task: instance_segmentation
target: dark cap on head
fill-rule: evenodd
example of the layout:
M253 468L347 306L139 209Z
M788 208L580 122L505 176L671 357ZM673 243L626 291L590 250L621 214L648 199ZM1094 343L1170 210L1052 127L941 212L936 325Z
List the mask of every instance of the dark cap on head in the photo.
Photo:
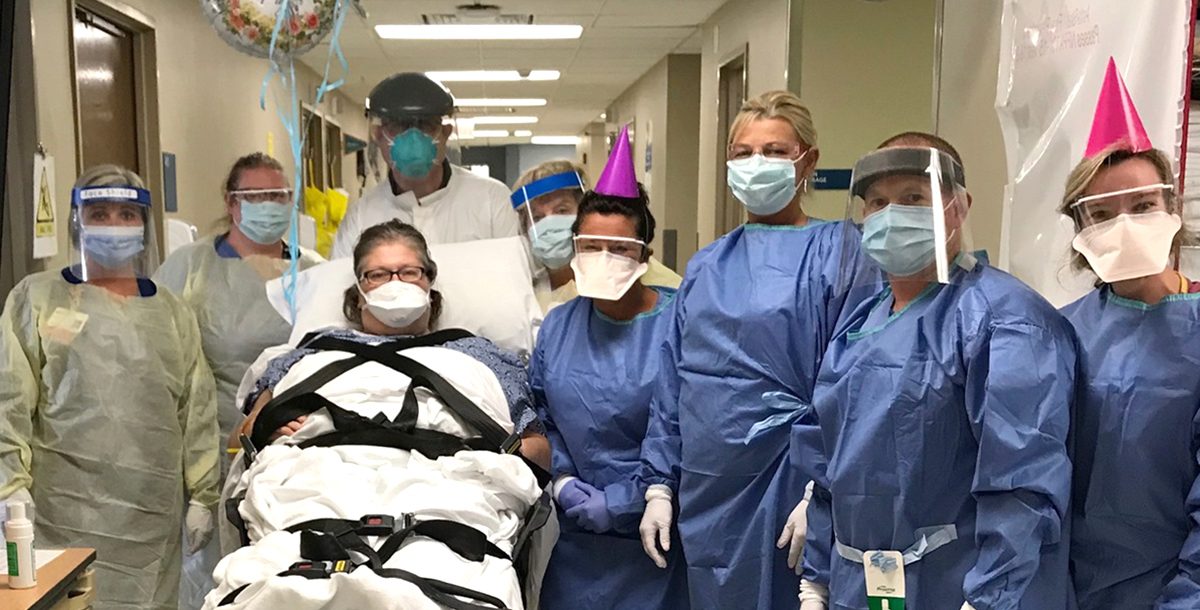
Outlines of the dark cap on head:
M445 86L421 73L406 72L389 76L376 85L369 94L367 111L368 115L386 119L406 119L451 116L454 108L454 98Z
M851 196L862 196L874 181L887 176L898 175L927 175L936 170L942 182L950 182L965 188L965 178L962 167L950 154L935 148L913 147L891 147L878 149L864 156L855 164L851 192Z

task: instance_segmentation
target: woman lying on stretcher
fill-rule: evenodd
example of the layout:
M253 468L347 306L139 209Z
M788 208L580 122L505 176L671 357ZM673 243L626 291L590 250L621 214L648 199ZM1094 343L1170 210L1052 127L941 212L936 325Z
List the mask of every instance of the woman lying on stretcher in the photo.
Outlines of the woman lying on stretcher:
M397 337L438 339L439 333L429 334L441 310L441 295L430 287L437 277L437 264L431 259L424 237L414 228L398 221L390 221L370 228L364 232L354 251L354 268L358 283L346 289L343 310L347 319L362 330L330 329L321 336L368 345ZM483 363L498 379L508 404L515 432L520 435L520 454L544 469L549 469L550 447L533 410L525 366L517 355L500 348L484 338L466 336L445 341L441 346L461 353ZM259 413L273 396L273 388L295 363L315 351L302 346L273 360L245 402L252 406L246 420L230 441L230 448L240 448L239 435L250 436ZM269 440L296 433L308 418L301 415L276 429Z
M549 445L534 414L525 368L519 357L461 330L430 331L441 309L441 295L430 289L438 270L419 231L396 220L366 229L353 253L356 282L345 294L343 313L360 330L328 329L307 335L296 347L267 352L252 369L258 380L242 404L254 406L238 434L252 443L235 464L223 494L226 515L240 537L240 546L221 561L214 573L216 588L206 599L205 610L311 609L334 610L369 607L383 610L453 608L520 610L531 591L527 575L540 573L545 564L531 557L529 542L549 514L543 470L549 466Z

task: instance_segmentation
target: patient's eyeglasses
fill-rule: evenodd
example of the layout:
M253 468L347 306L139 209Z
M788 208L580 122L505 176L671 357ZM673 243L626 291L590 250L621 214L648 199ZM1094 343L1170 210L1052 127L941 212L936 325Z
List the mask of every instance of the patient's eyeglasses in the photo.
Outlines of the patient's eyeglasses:
M378 268L365 271L360 277L360 282L367 286L374 287L381 285L390 281L395 278L408 283L416 283L426 276L425 268L413 266L408 266L393 270Z

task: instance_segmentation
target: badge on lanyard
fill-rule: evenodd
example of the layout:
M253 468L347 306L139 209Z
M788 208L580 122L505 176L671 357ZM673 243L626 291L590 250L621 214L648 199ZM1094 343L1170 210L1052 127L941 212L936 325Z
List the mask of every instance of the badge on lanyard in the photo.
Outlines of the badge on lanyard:
M49 340L68 346L82 330L88 318L86 314L58 306L52 313L41 328L42 334Z
M878 550L864 552L863 557L869 610L905 610L905 592L904 559L899 551Z

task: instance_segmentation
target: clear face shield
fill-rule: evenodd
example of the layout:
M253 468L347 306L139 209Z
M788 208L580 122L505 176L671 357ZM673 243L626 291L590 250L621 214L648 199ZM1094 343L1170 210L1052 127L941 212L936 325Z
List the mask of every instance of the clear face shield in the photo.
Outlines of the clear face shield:
M408 180L419 180L427 177L434 167L447 158L451 151L451 143L459 141L451 137L456 131L453 117L429 116L417 116L401 118L372 116L369 120L370 143L369 150L372 165L380 179L384 178L383 168L391 170Z
M575 221L580 198L584 190L584 182L577 172L571 171L552 175L532 182L516 189L510 199L514 208L520 216L522 224L529 239L533 256L542 265L550 269L559 269L568 265L574 253L571 229Z
M150 214L150 194L147 190L130 186L94 186L73 189L70 225L71 242L70 263L73 271L82 281L117 278L147 278L159 265L156 233Z
M1153 275L1164 271L1169 263L1175 238L1181 229L1180 204L1172 185L1159 183L1081 197L1071 205L1070 211L1079 230L1072 243L1074 249L1084 255L1095 273L1105 282L1109 283Z
M842 267L846 277L842 285L851 289L869 284L882 288L881 282L953 283L962 276L958 269L972 269L977 262L970 252L971 241L966 221L969 204L962 168L952 157L936 148L883 148L864 156L854 167L847 213L847 231L852 233L843 242ZM872 266L883 274L869 272Z

